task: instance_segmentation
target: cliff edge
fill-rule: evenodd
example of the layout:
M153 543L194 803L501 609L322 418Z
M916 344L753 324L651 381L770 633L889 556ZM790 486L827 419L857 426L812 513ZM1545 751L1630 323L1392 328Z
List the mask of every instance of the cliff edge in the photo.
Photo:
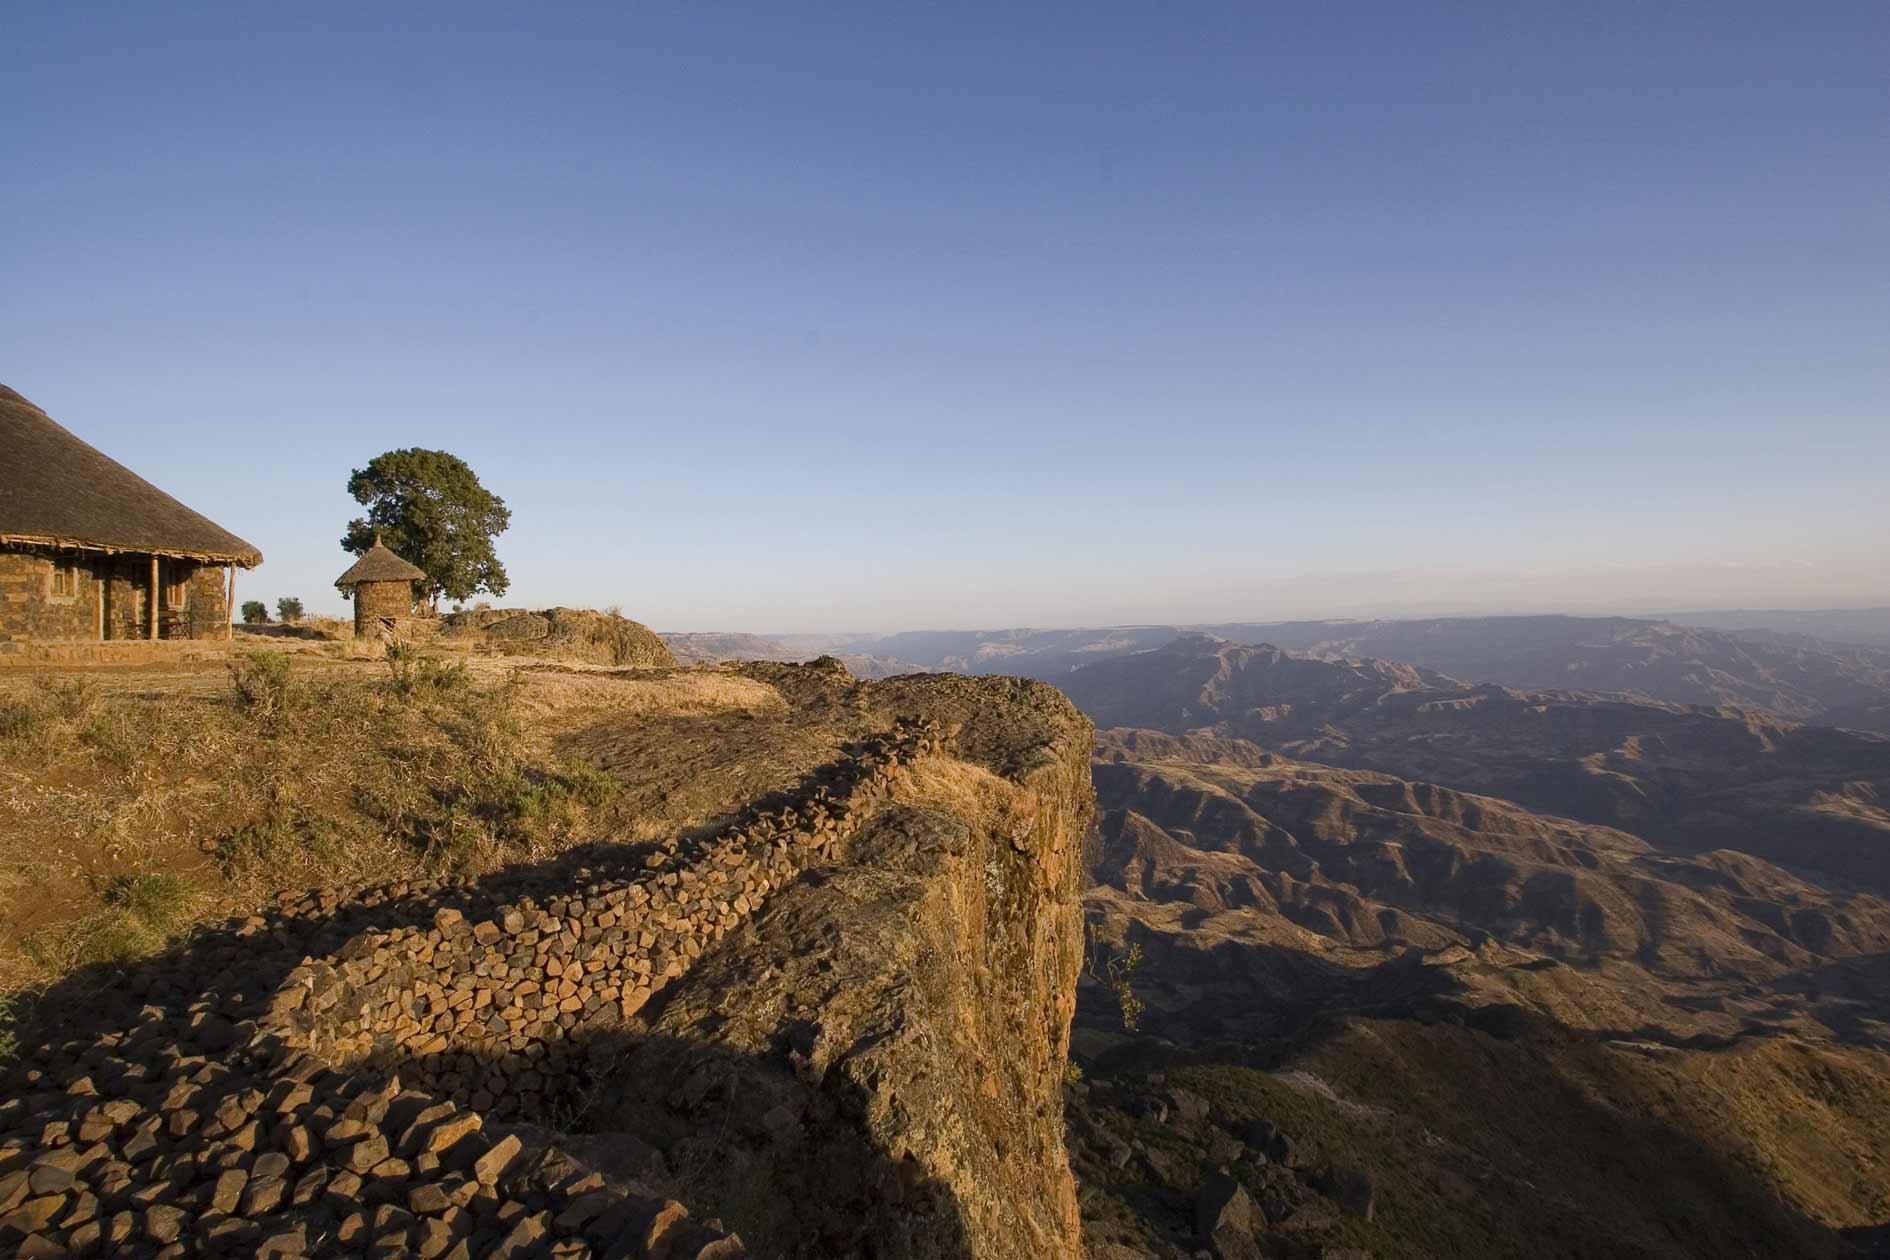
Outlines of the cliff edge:
M149 963L77 973L36 1005L0 1106L0 1244L19 1256L371 1255L436 1257L1034 1256L1079 1254L1079 1226L1062 1137L1061 1081L1081 950L1080 849L1091 810L1089 724L1051 687L1013 680L928 677L859 684L838 669L759 665L686 672L779 698L723 717L626 710L571 736L627 788L694 822L656 840L598 845L479 878L285 892L271 912L235 921ZM617 679L596 673L575 684L609 690Z

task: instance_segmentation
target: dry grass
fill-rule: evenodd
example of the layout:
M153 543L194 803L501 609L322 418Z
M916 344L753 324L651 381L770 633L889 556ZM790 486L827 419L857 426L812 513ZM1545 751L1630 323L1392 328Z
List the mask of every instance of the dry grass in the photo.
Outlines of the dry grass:
M42 679L0 691L0 994L42 984L80 965L146 955L202 921L256 908L283 888L389 880L432 871L480 872L510 861L539 859L586 839L638 829L615 809L618 783L592 765L552 751L548 731L561 704L584 708L593 689L603 707L635 715L673 706L711 708L765 703L736 680L677 680L646 688L596 676L552 684L399 652L383 664L347 665L259 649L236 657L222 689L129 693L92 680Z
M662 716L668 717L731 714L765 715L782 713L787 706L779 692L765 683L730 673L703 671L620 674L536 670L522 676L522 703L529 711L544 714L639 717Z
M913 763L909 774L898 784L897 797L910 804L935 807L968 819L989 819L1017 814L1021 807L1019 787L986 769L954 758L934 755Z

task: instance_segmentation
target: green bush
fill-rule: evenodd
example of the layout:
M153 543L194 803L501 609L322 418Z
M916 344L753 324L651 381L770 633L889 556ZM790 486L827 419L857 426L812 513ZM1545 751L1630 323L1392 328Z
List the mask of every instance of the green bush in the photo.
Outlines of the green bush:
M241 616L244 624L260 624L267 623L269 619L268 609L265 603L259 600L247 600L241 606Z
M107 906L128 912L155 930L168 934L175 931L190 920L196 889L183 877L169 873L145 874L121 874L108 881L101 891L101 899Z
M590 765L581 763L556 772L515 771L495 784L492 801L501 815L512 820L530 821L562 818L571 813L570 805L595 808L607 803L618 789L617 781L606 773Z

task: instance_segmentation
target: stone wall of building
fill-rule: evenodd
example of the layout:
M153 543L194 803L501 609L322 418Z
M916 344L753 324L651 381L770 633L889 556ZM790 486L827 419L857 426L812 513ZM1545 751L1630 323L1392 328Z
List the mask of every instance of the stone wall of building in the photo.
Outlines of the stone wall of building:
M356 638L380 638L385 624L402 622L413 617L413 596L412 583L408 581L360 582L353 590Z
M119 554L99 557L98 568L105 597L104 637L113 640L148 639L148 626L141 610L142 592L149 582L149 557Z
M221 565L196 565L188 578L189 589L185 623L180 627L184 637L199 639L223 638L228 633L229 615L227 604L228 569Z
M95 561L105 558L79 555L76 590L73 596L55 596L51 594L55 553L48 548L0 547L0 641L93 641L99 637L99 608L100 586Z
M149 585L151 559L148 555L58 552L48 548L0 547L0 642L86 642L148 639L149 627L144 609L144 594ZM224 566L166 558L159 563L165 584L182 583L185 593L182 605L159 604L159 638L211 639L224 637L227 619ZM68 558L78 561L74 595L53 595L54 562Z

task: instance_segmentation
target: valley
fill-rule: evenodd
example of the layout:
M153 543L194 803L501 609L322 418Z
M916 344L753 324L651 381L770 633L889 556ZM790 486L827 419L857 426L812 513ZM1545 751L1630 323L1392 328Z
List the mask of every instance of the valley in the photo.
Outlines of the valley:
M1426 663L1306 655L1196 634L1071 670L1060 685L1100 727L1092 773L1099 799L1085 902L1094 950L1072 1045L1087 1074L1072 1146L1093 1256L1186 1255L1203 1189L1225 1167L1256 1206L1253 1255L1307 1256L1340 1245L1374 1256L1874 1256L1890 1206L1890 874L1890 740L1754 712L1560 688L1535 690L1461 681ZM1277 1129L1294 1139L1286 1163L1252 1139ZM1131 1022L1118 981L1127 975L1137 1008Z

